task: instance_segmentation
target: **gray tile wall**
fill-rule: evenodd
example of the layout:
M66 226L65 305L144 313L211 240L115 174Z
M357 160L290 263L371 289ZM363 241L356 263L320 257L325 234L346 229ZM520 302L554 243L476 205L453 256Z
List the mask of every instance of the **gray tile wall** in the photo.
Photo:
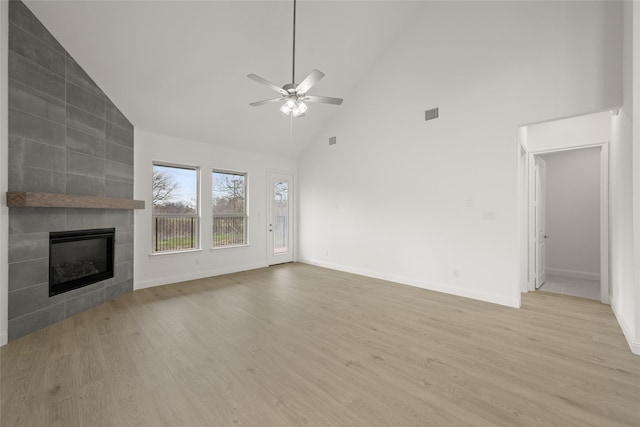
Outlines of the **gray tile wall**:
M133 195L133 126L111 101L21 1L10 1L9 6L9 191L36 191L132 199ZM15 339L130 291L133 287L133 212L125 210L29 208L10 208L9 217L9 340ZM48 240L50 231L72 230L116 227L116 254L115 277L89 286L52 297L48 297Z

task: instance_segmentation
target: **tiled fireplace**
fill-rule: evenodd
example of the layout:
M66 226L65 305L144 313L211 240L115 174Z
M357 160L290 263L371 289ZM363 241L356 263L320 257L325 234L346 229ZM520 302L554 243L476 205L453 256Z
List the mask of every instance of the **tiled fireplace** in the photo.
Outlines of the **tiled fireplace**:
M21 1L10 1L9 6L9 165L8 178L9 192L42 192L112 198L131 199L133 195L133 126L111 101ZM133 290L133 211L124 209L10 207L9 220L9 341ZM113 277L50 296L49 282L50 262L50 232L114 228Z

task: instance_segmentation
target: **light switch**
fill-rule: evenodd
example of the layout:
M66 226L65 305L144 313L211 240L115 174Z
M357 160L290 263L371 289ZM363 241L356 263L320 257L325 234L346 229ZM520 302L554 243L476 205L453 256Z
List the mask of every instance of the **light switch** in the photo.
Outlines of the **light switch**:
M484 220L496 220L496 213L494 212L484 212L483 216Z

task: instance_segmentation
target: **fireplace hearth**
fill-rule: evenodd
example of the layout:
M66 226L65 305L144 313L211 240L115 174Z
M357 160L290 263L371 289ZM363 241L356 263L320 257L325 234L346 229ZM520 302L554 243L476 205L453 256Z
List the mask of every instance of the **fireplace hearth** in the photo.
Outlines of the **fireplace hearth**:
M105 229L80 230L50 233L49 280L49 295L52 296L108 279L114 276L114 251L115 229L110 227Z

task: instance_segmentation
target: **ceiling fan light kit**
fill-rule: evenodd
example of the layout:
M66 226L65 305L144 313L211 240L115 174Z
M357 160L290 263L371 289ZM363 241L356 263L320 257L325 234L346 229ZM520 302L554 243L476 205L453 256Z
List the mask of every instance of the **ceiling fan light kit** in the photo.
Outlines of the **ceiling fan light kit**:
M282 106L281 105L280 111L288 115L290 114L294 117L299 117L303 115L307 111L308 107L303 101L298 99L288 98Z
M280 87L265 79L254 74L247 75L247 77L280 93L281 97L251 103L250 106L257 106L284 101L280 109L281 112L292 117L303 117L308 108L306 102L313 102L339 105L344 101L340 98L306 95L307 91L313 87L318 81L324 77L324 73L316 69L304 78L302 82L296 85L295 80L295 53L296 5L296 0L293 0L293 39L292 82Z

